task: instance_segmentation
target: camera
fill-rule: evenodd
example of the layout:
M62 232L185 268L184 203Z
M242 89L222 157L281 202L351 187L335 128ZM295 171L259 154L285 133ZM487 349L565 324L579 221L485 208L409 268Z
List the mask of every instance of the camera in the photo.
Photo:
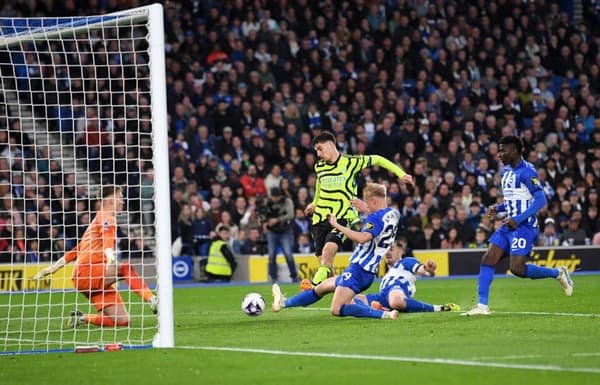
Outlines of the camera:
M267 206L268 202L265 202L264 198L260 197L257 197L255 204L256 204L256 212L257 218L258 220L261 224L265 222L271 217L269 207Z
M266 200L262 199L256 199L256 212L258 220L261 224L266 222L272 218L277 218L281 216L284 209L283 206L283 201L276 202L270 199ZM290 227L291 221L287 221L285 222L278 222L275 224L267 226L268 230L275 232L281 233L287 231Z

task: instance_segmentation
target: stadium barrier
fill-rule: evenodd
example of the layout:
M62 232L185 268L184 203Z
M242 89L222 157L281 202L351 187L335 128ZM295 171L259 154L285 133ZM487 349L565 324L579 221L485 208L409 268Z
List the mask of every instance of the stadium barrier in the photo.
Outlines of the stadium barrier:
M594 246L572 246L563 248L543 247L535 248L530 263L542 266L552 267L565 266L571 271L600 271L600 247ZM434 260L437 264L437 276L475 275L479 274L479 266L485 249L457 249L453 250L414 250L414 256L423 262L429 259ZM257 283L269 281L268 272L268 256L250 255L248 259L248 275L246 280ZM313 254L294 254L300 278L311 278L319 265L318 259ZM278 276L281 282L289 281L289 272L283 256L279 254L277 258ZM351 253L340 253L336 256L334 268L338 275L348 264ZM496 268L496 274L505 274L509 273L508 264L508 258L504 258ZM378 275L382 276L386 271L383 261ZM233 279L244 279L238 276Z
M0 292L31 290L73 289L71 278L73 265L69 265L52 276L37 282L31 279L39 269L50 264L0 264ZM600 246L573 246L561 248L543 247L535 248L530 262L540 266L554 267L565 266L571 271L600 271ZM414 256L423 261L431 259L438 263L437 276L477 275L484 249L458 249L454 250L414 250ZM268 257L264 255L243 255L237 257L238 267L231 281L258 283L269 282L268 269ZM206 279L203 269L207 257L184 258L173 258L174 279L178 281L202 281ZM300 278L311 278L319 266L319 260L312 254L294 254ZM283 282L289 282L289 272L283 255L277 255L278 278ZM144 276L155 278L154 264L142 263L141 259L132 259L131 263L137 269L144 269ZM351 253L339 253L336 258L334 267L337 275L348 265ZM497 266L496 274L508 274L508 258L504 258ZM379 275L381 276L387 271L382 261ZM151 278L147 283L153 287L157 281Z

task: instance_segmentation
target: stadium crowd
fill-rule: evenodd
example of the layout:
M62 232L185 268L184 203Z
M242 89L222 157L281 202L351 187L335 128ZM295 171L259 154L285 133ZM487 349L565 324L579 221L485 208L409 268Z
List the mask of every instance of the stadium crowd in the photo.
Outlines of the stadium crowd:
M499 174L502 169L497 142L502 135L519 135L525 144L524 158L536 166L549 203L539 214L541 246L600 244L599 198L600 178L600 1L428 1L424 0L348 1L264 1L170 1L165 5L166 45L172 208L172 238L180 238L183 254L205 255L216 228L225 224L231 231L230 245L234 254L267 252L259 210L275 186L294 202L294 251L311 253L310 220L302 211L312 199L316 182L312 169L317 160L310 143L313 137L324 131L334 132L340 151L355 154L378 154L396 162L416 178L416 188L400 185L392 175L377 169L363 171L359 185L373 180L387 185L390 201L406 218L401 234L411 249L485 247L488 236L502 222L485 217L486 207L501 198ZM0 17L102 13L144 4L139 1L88 1L67 0L62 8L51 1L5 2ZM4 211L14 195L22 193L8 162L8 135L0 131L0 188ZM0 250L7 250L19 230L27 232L28 215L10 235L0 215ZM573 3L582 4L582 12L574 10Z

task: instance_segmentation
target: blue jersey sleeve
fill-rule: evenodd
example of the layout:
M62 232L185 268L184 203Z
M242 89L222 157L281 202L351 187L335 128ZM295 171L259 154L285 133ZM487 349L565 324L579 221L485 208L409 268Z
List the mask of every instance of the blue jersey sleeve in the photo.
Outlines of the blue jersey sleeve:
M546 205L547 201L544 193L542 189L535 170L527 168L520 175L520 181L525 184L532 195L533 199L531 203L527 209L519 215L515 216L513 219L519 224L537 213L542 208Z
M383 223L381 215L381 211L379 211L368 215L362 227L361 231L365 232L369 232L374 238L380 234L383 228Z
M525 184L532 195L535 195L536 192L542 190L541 185L538 178L537 172L534 170L529 168L525 168L520 174L520 179L521 183Z
M413 273L415 275L418 269L422 264L415 258L413 257L405 257L407 258L403 258L400 262L404 269Z

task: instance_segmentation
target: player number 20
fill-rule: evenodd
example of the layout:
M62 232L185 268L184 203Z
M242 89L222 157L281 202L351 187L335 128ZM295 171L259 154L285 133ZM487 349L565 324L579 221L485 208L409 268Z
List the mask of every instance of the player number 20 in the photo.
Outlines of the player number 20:
M511 248L516 249L522 249L526 247L526 240L523 238L513 238L511 246Z

